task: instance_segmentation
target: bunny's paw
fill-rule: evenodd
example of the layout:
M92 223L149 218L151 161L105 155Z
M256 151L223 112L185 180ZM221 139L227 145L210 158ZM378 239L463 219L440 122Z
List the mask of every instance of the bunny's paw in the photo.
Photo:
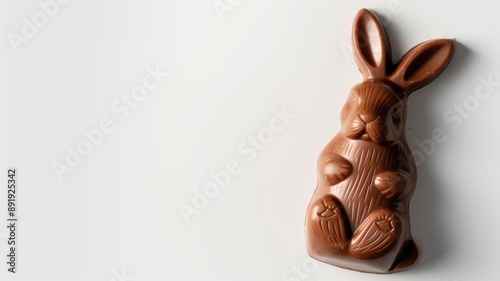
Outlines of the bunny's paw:
M319 171L322 177L328 181L331 186L335 185L343 181L352 174L353 167L350 161L339 155L335 154L327 154L320 157L318 164Z
M375 179L374 184L375 188L380 191L381 194L389 200L393 199L400 195L405 189L408 183L407 177L405 172L384 171L378 174Z

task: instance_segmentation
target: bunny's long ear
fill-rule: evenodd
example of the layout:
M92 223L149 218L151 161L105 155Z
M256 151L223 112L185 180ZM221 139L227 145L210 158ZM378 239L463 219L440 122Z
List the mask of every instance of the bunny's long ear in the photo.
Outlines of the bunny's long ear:
M364 80L371 78L385 78L388 71L388 66L392 65L390 43L380 22L374 14L368 10L362 8L356 15L353 25L353 32L352 36L354 57L360 71L363 75Z
M454 40L444 39L437 39L424 42L416 46L409 51L405 55L398 64L395 70L389 79L390 80L401 88L407 95L431 82L434 79L444 70L452 58L454 51Z

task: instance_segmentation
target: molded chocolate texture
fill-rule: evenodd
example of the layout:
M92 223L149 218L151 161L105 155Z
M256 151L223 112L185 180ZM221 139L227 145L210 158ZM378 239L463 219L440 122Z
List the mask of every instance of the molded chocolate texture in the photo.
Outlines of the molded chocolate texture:
M404 135L408 97L410 93L432 81L446 68L454 53L454 41L446 39L430 40L415 46L395 65L392 61L389 40L380 22L372 12L362 8L356 15L353 26L353 51L356 62L364 78L361 84L354 86L341 112L341 129L320 154L317 165L318 169L317 186L308 207L305 224L306 245L309 255L318 260L341 267L364 272L389 273L407 269L416 263L420 255L410 233L409 202L416 184L416 166Z

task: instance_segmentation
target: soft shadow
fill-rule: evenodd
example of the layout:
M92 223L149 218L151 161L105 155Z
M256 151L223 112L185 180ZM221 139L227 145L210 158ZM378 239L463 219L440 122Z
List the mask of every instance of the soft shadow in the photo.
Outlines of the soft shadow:
M421 252L421 258L416 267L428 267L445 257L453 251L453 247L450 243L451 239L446 236L451 235L442 223L445 221L442 206L445 199L442 188L445 184L446 179L439 173L440 168L436 157L431 154L417 167L418 180L416 188L410 204L411 212L411 226L415 241ZM413 151L418 149L414 142L415 139L423 140L431 137L431 132L442 125L443 112L436 110L433 104L437 95L453 95L452 86L456 84L467 68L472 62L472 51L459 42L455 42L455 52L451 62L442 74L433 82L411 95L420 95L420 98L409 97L408 112L416 113L408 116L408 120L412 120L411 130L413 137L406 139ZM437 150L443 144L440 144L435 146Z

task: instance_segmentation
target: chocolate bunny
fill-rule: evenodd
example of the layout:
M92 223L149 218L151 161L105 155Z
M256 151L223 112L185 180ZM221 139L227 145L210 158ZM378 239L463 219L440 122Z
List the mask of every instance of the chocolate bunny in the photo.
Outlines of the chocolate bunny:
M408 97L410 93L432 81L446 68L454 53L454 41L445 39L431 40L422 43L409 50L398 63L392 64L390 43L380 22L372 12L362 8L356 15L353 26L353 52L360 71L363 75L363 83L354 86L341 112L341 129L320 154L317 165L318 169L317 185L308 208L305 223L306 247L310 256L318 260L344 268L373 273L389 273L404 270L416 263L421 255L410 234L409 203L416 184L416 166L405 137L405 125Z

